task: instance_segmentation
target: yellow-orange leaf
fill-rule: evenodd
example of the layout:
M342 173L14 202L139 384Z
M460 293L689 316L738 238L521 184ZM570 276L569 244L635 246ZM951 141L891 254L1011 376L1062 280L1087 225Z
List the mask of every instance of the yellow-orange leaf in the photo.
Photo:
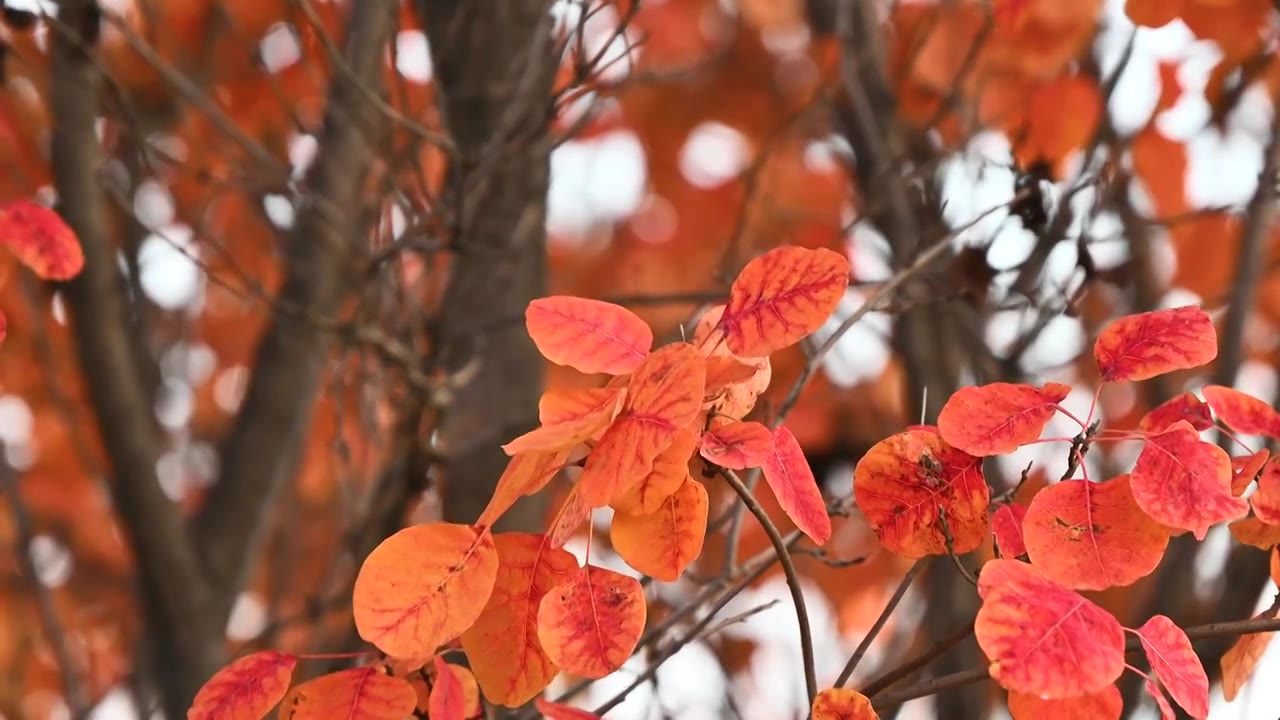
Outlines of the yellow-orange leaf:
M1221 658L1222 682L1224 699L1229 702L1233 701L1239 692L1252 676L1259 662L1265 653L1275 634L1274 632L1243 634ZM1274 612L1265 611L1254 618L1263 619L1274 617Z
M431 656L440 645L457 637L476 620L492 592L498 568L498 558L491 533L460 524L434 523L405 528L383 541L366 558L355 581L352 600L354 621L360 636L388 655L399 657Z
M754 259L745 266L731 287L730 297L719 323L729 348L734 354L744 357L763 357L797 342L821 327L838 305L848 284L849 264L845 256L829 250L784 246L774 249Z
M601 388L573 391L549 391L548 396L554 394L549 402L546 395L540 405L541 426L503 445L503 450L509 455L538 451L558 451L581 443L609 424L614 418L624 396L624 388Z
M1100 692L1067 698L1055 699L1045 699L1033 694L1010 692L1008 696L1008 707L1013 720L1120 720L1123 708L1123 698L1117 686L1111 685Z
M678 580L688 566L701 552L708 519L708 494L703 484L687 476L682 485L664 501L657 511L646 515L615 514L612 522L611 537L614 550L633 568L658 580L672 582Z
M620 668L634 651L645 626L647 609L642 586L634 578L603 568L587 565L568 581L551 589L542 600L538 615L538 636L545 650L554 663L564 670L588 678L601 678Z
M798 528L820 546L830 539L832 528L830 517L813 473L794 434L784 426L779 426L773 433L773 446L761 466L765 479L782 509Z
M1228 527L1233 536L1240 543L1268 551L1280 544L1280 526L1265 524L1256 517L1250 516L1230 523Z
M815 698L811 710L811 720L878 720L879 716L874 710L869 699L861 693L850 689L834 688L820 691Z
M237 659L214 674L197 693L188 714L189 720L259 720L286 694L296 663L296 657L269 650L254 653Z
M0 207L0 242L8 246L19 260L41 278L60 281L68 280L79 274L84 264L83 251L74 233L54 210L23 200Z
M404 679L384 674L378 667L368 666L340 671L319 677L294 687L281 703L279 720L327 720L331 718L345 718L349 720L400 720L412 714L417 705L417 695L412 685Z
M678 489L689 475L688 464L699 438L693 433L685 428L676 432L675 441L655 458L652 469L641 481L628 491L616 497L610 505L618 512L633 515L646 515L657 511L668 497Z
M708 431L702 436L700 454L709 461L726 468L738 470L761 466L773 451L773 434L763 425L756 422L736 421Z
M636 369L647 356L653 341L652 331L644 321L626 308L602 301L569 296L552 296L531 301L526 310L526 324L529 334L544 357L557 364L572 367L585 373L627 374Z
M538 638L537 617L539 605L548 591L572 578L578 572L578 563L568 551L553 548L545 534L499 533L494 538L499 564L494 589L480 616L462 636L462 645L479 685L490 702L510 707L520 706L542 691L557 675L558 669L544 650Z
M490 527L523 496L531 495L541 490L555 475L561 469L571 452L571 447L556 451L544 451L521 454L512 457L498 482L490 501L477 521L477 527Z
M583 501L593 508L605 506L620 494L628 492L649 474L658 455L675 441L677 431L688 426L700 410L705 386L705 360L691 344L679 342L662 347L648 356L632 376L626 401L622 412L588 455L578 484Z

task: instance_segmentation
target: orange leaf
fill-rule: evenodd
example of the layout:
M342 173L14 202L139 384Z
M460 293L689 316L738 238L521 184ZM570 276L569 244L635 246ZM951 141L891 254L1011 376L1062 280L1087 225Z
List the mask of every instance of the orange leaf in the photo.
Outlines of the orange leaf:
M487 506L477 521L477 527L490 527L521 497L534 494L542 490L563 466L571 451L570 447L561 450L525 453L512 457L499 480Z
M1107 481L1095 483L1086 480L1067 480L1044 488L1037 493L1030 504L1023 525L1027 551L1031 562L1053 580L1071 589L1096 590L1129 585L1152 572L1161 560L1169 540L1169 530L1153 520L1137 506L1132 494L1129 475L1122 475Z
M688 426L700 410L705 384L705 362L697 350L687 343L679 342L660 348L649 355L633 374L623 411L588 455L578 484L583 500L592 508L601 507L611 502L618 494L628 492L649 474L657 456L674 442L677 431Z
M1095 82L1087 77L1079 75L1063 75L1048 81L1033 92L1028 100L1027 123L1023 140L1015 146L1016 157L1022 166L1029 166L1038 160L1057 165L1071 152L1085 146L1093 137L1103 110L1103 98ZM1072 112L1062 112L1063 107L1072 107Z
M678 580L690 563L701 553L708 519L708 494L703 484L687 476L682 485L664 501L657 511L644 515L615 514L611 528L611 539L614 550L634 569L661 581L672 582Z
M855 470L854 491L857 504L881 542L889 550L909 558L947 553L950 535L950 551L963 554L977 548L986 538L988 527L989 490L982 473L981 460L946 444L938 433L928 430L918 429L892 435L873 446L858 463Z
M700 454L708 461L726 468L737 470L760 466L773 451L773 437L768 428L757 422L736 421L707 432L701 438Z
M346 718L350 720L400 720L412 714L417 706L417 694L412 685L404 679L384 674L377 666L365 666L336 672L318 677L294 687L281 704L279 716L281 720L326 720L330 718Z
M1027 554L1027 549L1024 534L1023 525L1028 509L1026 505L1018 503L1001 503L993 514L991 521L992 532L1002 557L1014 558Z
M1138 429L1144 432L1152 433L1161 432L1179 420L1186 420L1197 430L1202 431L1212 428L1215 424L1211 415L1209 405L1192 393L1184 392L1170 399L1148 412L1139 422Z
M1232 481L1231 486L1232 494L1238 496L1242 494L1249 484L1258 479L1270 456L1270 451L1264 448L1248 456L1231 457L1232 469Z
M1207 718L1209 707L1209 683L1206 673L1185 632L1166 616L1155 615L1136 631L1153 670L1158 678L1176 702L1195 718Z
M782 509L801 531L820 546L830 539L832 528L830 517L816 480L800 446L792 432L783 425L774 430L771 450L761 465L765 479Z
M1096 693L1067 698L1053 699L1043 699L1034 694L1010 692L1008 696L1008 707L1013 720L1120 720L1123 708L1123 698L1117 686L1111 685Z
M535 707L547 720L600 720L599 716L590 712L559 703L552 702L540 697L535 700Z
M875 712L869 699L861 693L850 689L834 688L820 691L815 698L811 710L811 720L878 720L879 716Z
M384 540L366 558L355 581L352 600L354 621L360 636L386 654L397 657L417 657L433 655L438 647L457 637L476 620L492 592L497 573L498 559L491 533L460 524L432 523L405 528ZM454 601L465 596L468 602Z
M516 438L502 447L507 454L513 456L521 453L555 451L573 447L586 440L605 427L613 420L624 397L624 388L597 388L599 389L549 390L540 403L541 426Z
M493 537L499 564L493 592L477 620L461 637L462 645L476 680L491 703L517 708L542 691L559 672L538 639L537 616L540 603L550 589L571 579L578 571L578 562L568 551L552 548L547 535L523 533L499 533Z
M943 439L953 447L975 456L985 456L1011 453L1022 445L1040 438L1044 428L1056 412L1058 405L1070 392L1070 387L1059 383L1048 383L1042 389L1028 385L999 382L976 387L965 387L953 394L939 413L937 427Z
M1104 328L1095 343L1094 354L1103 380L1110 382L1146 380L1169 372L1202 366L1213 360L1217 354L1216 330L1210 317L1198 306L1186 306L1122 317Z
M1273 438L1280 438L1280 414L1268 404L1252 396L1229 387L1217 385L1206 385L1202 391L1208 404L1219 419L1236 432L1251 435L1261 435Z
M1265 550L1271 550L1280 544L1280 526L1265 524L1255 517L1251 516L1230 523L1228 527L1233 536L1238 542Z
M1129 18L1135 25L1152 28L1162 27L1177 18L1181 3L1177 0L1126 0L1125 11Z
M448 665L438 654L434 659L435 681L429 696L428 713L433 720L464 720L470 715L463 685L460 676L451 671Z
M1273 548L1271 552L1270 567L1270 573L1272 581L1278 586L1280 586L1280 549L1275 549Z
M574 534L590 517L593 509L582 500L581 493L581 484L571 488L553 519L547 534L552 548L560 549L572 538Z
M1033 566L1015 560L997 559L982 565L978 586L983 602L975 621L975 634L980 647L991 661L990 672L993 679L1010 691L1037 695L1047 700L1101 692L1119 677L1124 668L1124 633L1118 621L1106 611L1074 592L1054 582Z
M1243 634L1221 658L1222 684L1224 699L1228 702L1232 702L1254 673L1257 665L1265 653L1275 634L1274 632ZM1275 613L1268 610L1258 615L1253 619L1265 619L1274 617Z
M545 650L554 663L567 672L594 679L604 677L621 667L635 649L645 625L647 610L643 588L634 578L603 568L587 565L569 580L553 588L543 599L538 615L538 636Z
M1280 457L1266 463L1261 473L1258 477L1258 488L1249 498L1249 503L1252 508L1254 516L1264 524L1280 526Z
M755 376L759 369L756 365L749 364L730 355L707 357L707 378L706 395L712 396L731 386L747 382Z
M637 368L648 354L653 342L652 331L644 321L626 308L602 301L569 296L552 296L531 301L526 310L526 326L531 337L541 353L553 363L568 366L588 374L605 373L616 375L628 374Z
M286 693L297 661L295 656L268 650L254 653L238 658L214 674L197 693L188 714L189 720L258 720L270 711Z
M675 441L655 458L652 469L642 480L627 492L614 498L611 505L617 512L632 515L647 515L657 511L671 494L678 490L689 475L688 465L699 438L686 428L676 432Z
M0 241L9 246L15 256L41 278L59 281L69 280L79 274L84 264L83 250L73 231L55 211L26 200L20 200L0 207Z
M1170 527L1191 530L1198 540L1203 540L1210 526L1220 522L1234 520L1245 515L1248 505L1244 500L1234 496L1231 491L1231 463L1228 454L1218 446L1202 441L1189 422L1179 421L1162 432L1148 437L1131 474L1131 489L1138 506L1155 520Z
M843 255L823 248L810 249L793 246L782 246L769 251L748 263L733 283L728 302L719 323L728 347L734 354L744 357L762 357L794 344L821 327L836 308L848 285L849 263Z

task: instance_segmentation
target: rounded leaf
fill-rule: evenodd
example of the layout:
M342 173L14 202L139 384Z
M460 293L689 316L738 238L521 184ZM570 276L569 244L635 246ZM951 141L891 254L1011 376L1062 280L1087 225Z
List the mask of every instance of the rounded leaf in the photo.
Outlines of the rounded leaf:
M587 565L572 578L549 591L542 601L538 615L538 637L544 649L555 664L565 671L592 679L601 678L620 668L635 650L644 628L647 610L643 589L638 581L631 577L603 568Z
M554 363L571 367L585 373L604 373L619 375L631 373L646 358L653 343L653 332L644 321L626 308L602 301L570 296L553 296L532 300L526 308L526 326L530 336L542 355Z
M856 465L854 480L855 500L882 544L891 551L909 558L972 551L986 539L988 528L989 489L982 474L981 460L946 444L939 434L927 429L915 429L890 436L872 447Z
M760 466L773 451L773 436L767 427L757 422L735 421L711 430L703 434L701 440L700 453L706 460L722 467L737 470Z
M448 664L438 654L433 660L435 671L435 681L430 691L428 703L428 716L434 720L465 720L472 714L461 675L452 671Z
M1234 431L1251 435L1261 435L1272 438L1280 438L1280 414L1269 404L1257 398L1229 387L1218 385L1208 385L1201 389L1208 404L1219 419Z
M678 580L688 566L701 553L708 520L708 494L703 484L686 476L682 485L664 501L657 511L646 515L614 514L610 535L613 549L633 568L660 581L671 582Z
M1023 522L1028 510L1027 506L1020 503L1001 503L993 514L991 522L992 532L1001 556L1009 558L1014 558L1028 554L1024 536Z
M1155 674L1176 702L1194 718L1207 718L1209 709L1209 682L1206 673L1185 632L1166 616L1155 615L1136 631Z
M1111 685L1096 693L1067 698L1053 699L1045 699L1033 694L1010 692L1008 696L1008 706L1012 720L1119 720L1123 710L1123 698L1117 686Z
M537 616L542 599L552 588L569 580L578 572L579 564L567 550L552 548L547 535L527 533L499 533L493 537L499 564L493 591L479 617L461 636L462 645L475 678L487 699L492 703L517 708L535 697L555 678L559 670L544 650L538 637Z
M1190 369L1207 364L1217 356L1217 342L1216 331L1211 318L1198 306L1185 306L1121 317L1103 329L1094 345L1094 353L1102 379L1107 382L1140 381L1178 370Z
M944 440L953 447L975 456L986 456L1010 453L1022 445L1040 438L1045 427L1057 410L1058 404L1070 393L1070 386L1050 382L1040 389L1029 385L999 382L980 386L962 388L952 395L940 411L937 427Z
M384 674L377 666L365 666L324 675L294 687L281 704L279 720L327 720L331 718L345 718L349 720L400 720L412 714L417 706L417 694L412 685L404 679Z
M990 675L1007 690L1053 699L1100 692L1119 677L1125 666L1123 629L1112 615L1078 594L1054 582L1034 566L1014 560L995 559L982 566L978 589L983 601L975 622L975 633L978 643L991 662Z
M269 712L284 696L289 686L297 660L295 656L267 650L240 657L218 671L203 685L196 695L187 716L189 720L258 720Z
M20 200L0 207L0 241L7 245L18 259L38 276L48 280L65 281L77 276L84 266L83 250L73 231L54 210L26 200Z
M1275 634L1274 632L1265 632L1241 635L1233 645L1223 656L1220 663L1222 674L1222 684L1224 699L1228 702L1233 701L1243 687L1253 675L1258 664L1266 652ZM1264 619L1273 617L1274 613L1267 611L1258 615L1253 619Z
M1157 433L1166 429L1179 420L1187 420L1196 430L1203 431L1214 427L1214 422L1208 405L1191 392L1184 392L1170 399L1148 412L1139 422L1138 429L1148 433Z
M1032 500L1023 523L1027 553L1032 563L1055 581L1072 589L1097 590L1129 585L1152 572L1160 562L1169 541L1169 530L1153 520L1136 505L1127 474L1099 483L1082 480L1067 480L1041 489Z
M1212 525L1242 517L1247 512L1248 504L1231 493L1231 459L1221 447L1203 441L1187 421L1178 421L1162 432L1148 437L1131 474L1131 488L1138 506L1155 520L1168 526L1192 531L1198 540L1203 540Z
M1263 523L1258 518L1251 516L1231 522L1228 527L1233 536L1240 543L1269 551L1280 544L1280 526Z
M1233 495L1240 496L1251 482L1259 478L1270 457L1270 452L1266 447L1256 452L1246 456L1231 457L1232 469L1232 475L1231 490Z
M832 528L830 517L815 478L799 443L791 431L784 426L780 426L774 430L772 446L761 467L766 481L782 509L798 528L818 545L824 544L830 539Z
M815 698L811 710L811 720L877 720L879 716L874 710L869 699L861 693L850 689L840 688L833 688L819 692Z
M424 657L433 655L439 646L457 637L477 619L493 589L498 567L498 558L491 533L460 524L435 523L408 527L387 538L368 555L357 576L353 590L353 616L359 636L393 657Z
M769 251L749 262L732 284L729 300L717 326L724 334L727 346L734 354L744 357L762 357L794 344L821 327L836 308L848 285L849 264L845 256L827 249L783 246Z
M682 429L677 432L673 443L655 458L651 471L638 483L627 492L614 498L610 504L617 512L632 515L646 515L657 511L671 494L678 490L689 475L689 462L699 439L692 431Z

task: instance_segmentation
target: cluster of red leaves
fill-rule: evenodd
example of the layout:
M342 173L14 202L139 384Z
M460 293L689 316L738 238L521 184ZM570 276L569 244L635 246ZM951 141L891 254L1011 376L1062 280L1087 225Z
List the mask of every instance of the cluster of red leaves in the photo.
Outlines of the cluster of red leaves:
M27 200L21 200L0 205L0 242L6 246L20 262L41 278L56 281L67 281L78 275L84 264L82 248L74 233L58 214L50 209ZM7 330L7 320L0 314L0 343L4 340Z

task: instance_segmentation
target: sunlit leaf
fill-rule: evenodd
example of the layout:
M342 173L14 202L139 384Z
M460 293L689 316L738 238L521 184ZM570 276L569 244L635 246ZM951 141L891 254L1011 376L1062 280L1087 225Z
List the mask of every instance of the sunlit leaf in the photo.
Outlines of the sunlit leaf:
M992 515L991 524L992 532L1002 557L1014 558L1027 554L1027 549L1024 536L1023 525L1024 519L1027 513L1027 506L1020 503L1001 503Z
M83 252L79 242L72 230L55 211L26 200L21 200L0 206L0 243L6 244L19 260L41 278L59 281L69 280L79 274L84 264Z
M1156 614L1136 630L1152 668L1158 678L1176 702L1194 718L1204 718L1208 716L1209 696L1209 681L1204 669L1185 632L1166 616Z
M600 720L599 716L593 713L560 703L556 703L540 697L535 700L535 707L547 720Z
M1190 369L1207 364L1217 356L1217 336L1212 320L1203 310L1194 305L1121 317L1104 328L1095 343L1094 353L1103 381L1114 382L1144 380L1177 370Z
M783 425L774 430L771 450L762 464L764 478L773 492L781 508L803 533L819 545L825 544L830 538L832 528L830 517L813 473L795 436Z
M678 580L689 565L701 553L708 520L708 494L703 484L687 476L681 486L663 502L657 511L644 515L615 514L611 527L611 539L614 550L634 569L661 581L672 582Z
M863 694L850 689L840 688L833 688L820 691L812 704L810 719L815 720L877 720L879 717L872 707L870 700Z
M257 720L267 714L284 696L289 686L297 661L295 656L269 650L254 653L238 658L215 673L196 694L188 714L189 720Z
M1261 435L1273 438L1280 438L1280 414L1267 403L1252 396L1229 387L1217 385L1207 385L1202 390L1206 400L1216 416L1225 424L1236 432L1251 435Z
M1050 382L1040 389L1029 385L998 382L981 386L961 388L948 399L938 417L938 429L947 444L977 457L1010 453L1022 445L1040 438L1044 428L1056 412L1058 405L1070 392L1070 386Z
M327 720L331 718L346 718L350 720L400 720L412 714L417 705L417 695L412 685L404 679L385 674L376 665L338 671L312 679L293 688L281 703L279 716L281 720Z
M566 448L559 451L548 451L524 453L512 457L500 478L486 508L477 520L477 527L490 527L523 496L531 495L541 491L563 466L572 449Z
M1034 694L1012 692L1008 693L1008 706L1012 720L1119 720L1123 710L1123 698L1117 686L1110 685L1099 692L1066 698L1052 699L1044 699Z
M541 426L503 445L503 450L509 455L539 451L557 451L581 443L606 426L613 420L625 395L623 388L601 388L571 391L549 391L540 405Z
M1227 702L1232 702L1244 686L1252 677L1260 661L1266 652L1276 632L1242 634L1220 660L1223 696ZM1275 613L1268 610L1255 616L1254 619L1266 619L1274 617Z
M1231 494L1231 458L1218 446L1205 442L1188 422L1180 421L1158 434L1149 436L1131 474L1131 489L1138 506L1155 520L1168 526L1192 531L1197 539L1203 539L1212 525L1244 516L1248 508L1247 502Z
M737 470L760 466L773 451L773 434L763 425L756 422L737 421L713 429L703 434L701 441L700 454L708 461L726 468Z
M730 297L719 323L730 351L742 357L762 357L794 344L821 327L836 308L848 284L849 264L845 256L823 248L810 249L784 245L755 258L745 266L731 287Z
M673 443L655 458L651 471L638 483L628 491L614 498L610 505L618 512L633 515L647 515L657 511L669 496L679 489L689 474L689 461L698 443L698 436L686 429L677 430Z
M565 497L552 519L547 532L548 539L552 548L561 548L570 540L577 531L590 517L593 509L583 501L581 494L581 485L575 485Z
M1171 398L1147 413L1139 422L1138 429L1144 432L1157 433L1166 429L1179 420L1187 420L1196 430L1203 431L1214 427L1214 422L1208 405L1193 393L1185 392Z
M557 364L572 367L584 373L605 373L619 375L630 373L638 367L648 354L653 342L653 332L644 321L626 308L602 301L570 296L552 296L531 301L526 310L526 325L530 336L544 357Z
M1082 590L1097 590L1129 585L1152 572L1159 564L1169 540L1169 530L1154 520L1137 506L1132 494L1129 475L1123 475L1097 484L1086 480L1067 480L1041 489L1030 503L1023 526L1027 551L1031 562L1053 580L1067 587Z
M1118 678L1124 669L1124 633L1118 621L1109 613L1076 593L1054 582L1034 566L1014 560L996 559L982 565L978 589L983 601L975 622L975 633L978 643L991 662L990 675L1008 690L1053 699L1100 692Z
M399 657L432 656L439 646L457 637L476 620L492 592L498 568L498 558L492 535L461 524L433 523L405 528L384 540L366 558L355 581L352 598L354 621L360 636L388 655ZM468 602L456 602L458 597L466 597Z
M601 678L620 668L633 652L643 631L647 614L647 608L642 587L634 578L603 568L587 565L569 580L551 589L542 600L538 616L538 636L545 650L554 663L565 671L589 678Z
M493 591L479 618L461 636L462 646L477 681L489 702L510 707L520 706L542 691L558 674L558 669L544 650L538 637L537 618L540 603L550 589L571 579L578 573L579 564L567 550L552 548L547 535L526 533L499 533L493 537L499 563Z
M891 551L910 558L948 553L966 553L978 547L986 537L988 529L989 490L982 473L981 460L946 444L939 434L928 430L913 430L893 435L879 442L866 453L856 466L854 484L855 500L882 544Z

